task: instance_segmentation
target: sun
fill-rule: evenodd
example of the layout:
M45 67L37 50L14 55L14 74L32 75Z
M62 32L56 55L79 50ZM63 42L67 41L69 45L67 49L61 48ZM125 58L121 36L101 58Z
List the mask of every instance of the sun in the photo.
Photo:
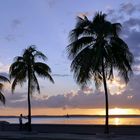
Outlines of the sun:
M110 109L109 112L110 115L124 115L133 114L133 110L129 109L125 109L119 108L115 107L117 108Z

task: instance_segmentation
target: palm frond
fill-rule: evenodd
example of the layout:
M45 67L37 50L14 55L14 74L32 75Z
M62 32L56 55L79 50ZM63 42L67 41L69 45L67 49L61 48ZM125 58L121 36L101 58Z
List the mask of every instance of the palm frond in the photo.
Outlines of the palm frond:
M44 78L48 78L53 84L54 82L54 81L50 74L51 72L51 70L47 64L39 62L36 62L34 66L34 69L37 74L41 77Z
M4 86L1 82L0 85L0 91L2 91Z
M131 67L133 60L133 56L131 52L129 50L127 45L124 41L119 38L115 38L117 37L113 38L112 38L111 42L112 48L111 46L113 58L114 62L113 60L113 66L118 69L119 73L121 76L122 77L123 77L126 83L129 81L129 76L131 75L132 71Z
M82 50L73 60L71 64L71 71L74 72L74 77L76 81L79 85L85 85L89 82L91 77L92 77L92 73L93 69L92 65L93 65L95 61L94 61L95 59L93 58L95 51L93 50L92 52L90 48L86 48Z
M9 82L10 83L9 79L7 77L0 75L0 81L7 82Z
M4 95L3 95L1 91L0 92L0 101L5 105L6 100Z
M71 42L75 42L80 36L87 35L91 35L93 33L91 29L90 31L90 27L91 23L86 16L84 18L78 17L77 16L77 21L75 29L72 30L69 35L69 41Z
M83 37L79 39L74 42L73 42L67 46L67 51L69 55L68 57L71 59L72 59L78 54L76 53L80 53L78 52L83 49L83 47L89 46L89 45L93 43L93 37L89 36L85 36L87 37Z
M14 62L23 62L24 61L23 58L24 57L18 56L14 58Z
M38 68L39 68L43 70L43 69L49 73L51 73L51 69L50 68L47 64L40 62L35 62L34 67L35 71L37 67Z
M26 83L27 74L26 73L26 69L22 69L15 75L17 76L12 77L13 76L11 71L11 77L13 78L14 78L12 85L12 91L13 93L17 84L20 84L21 87L25 81Z
M36 51L36 53L34 55L35 58L40 58L44 60L44 61L48 59L47 58L42 52L38 51Z
M31 81L30 83L32 84L30 84L31 88L30 86L31 91L30 93L32 96L32 94L35 90L39 91L37 92L40 93L40 89L38 81L35 74L33 73L35 72L32 72L30 77Z
M22 72L23 70L25 72L27 70L27 66L26 66L25 62L16 62L18 61L15 62L11 65L9 69L10 79L11 79L17 76L17 74Z
M54 82L54 80L50 74L51 73L47 73L47 71L45 74L45 71L43 75L43 73L37 73L40 77L49 79L49 82L50 80L53 84Z
M101 72L97 70L93 73L93 78L95 82L95 87L98 89L102 84L103 77Z
M112 26L112 32L115 36L119 36L118 35L121 31L122 25L119 23L113 23Z
M107 15L101 12L97 12L94 17L92 21L92 23L100 23L98 24L102 23L100 24L104 23L105 20L106 22L106 17Z
M3 94L2 95L3 87L4 87L3 83L0 82L0 100L4 105L6 100L5 98ZM9 79L4 76L0 75L0 80L4 82L9 82L10 83Z

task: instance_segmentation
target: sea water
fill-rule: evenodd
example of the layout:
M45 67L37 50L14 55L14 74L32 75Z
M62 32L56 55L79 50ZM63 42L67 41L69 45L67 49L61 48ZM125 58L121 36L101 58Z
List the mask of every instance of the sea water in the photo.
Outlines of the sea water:
M35 124L86 124L95 125L93 124L101 125L105 123L105 118L103 117L32 117L32 123ZM114 117L109 119L109 124L114 125L140 125L140 117ZM17 117L10 117L12 118L8 117L9 118L5 117L1 117L0 120L1 121L6 121L13 124L13 123L15 124L19 123L19 118ZM23 119L23 123L26 123L27 121L27 119Z

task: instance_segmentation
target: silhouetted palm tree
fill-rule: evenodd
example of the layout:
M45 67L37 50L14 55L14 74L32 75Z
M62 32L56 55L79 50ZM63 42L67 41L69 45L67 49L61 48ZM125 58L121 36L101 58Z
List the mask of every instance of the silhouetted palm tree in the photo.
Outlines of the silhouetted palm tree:
M17 84L19 84L21 85L28 80L28 130L31 131L31 111L30 94L31 96L35 89L36 90L39 92L40 92L40 89L38 81L36 75L44 78L48 78L52 83L54 83L53 79L50 74L51 73L51 69L50 68L47 64L40 62L36 62L38 57L44 60L48 59L47 58L42 52L36 50L35 46L30 46L29 48L25 49L22 56L19 56L15 58L13 64L11 65L9 70L10 74L10 78L13 79L12 88L12 92L14 91Z
M112 23L107 20L106 19L106 15L101 12L100 13L96 13L96 14L92 21L90 21L85 15L83 18L79 17L77 18L77 22L76 26L70 33L70 45L69 43L67 50L68 48L69 59L72 60L71 67L71 69L74 73L74 77L79 85L86 86L84 85L89 84L92 79L94 79L97 89L103 82L105 92L106 114L105 129L105 133L109 133L108 122L108 95L106 79L107 80L113 79L113 69L117 69L117 72L118 70L120 76L123 77L126 83L129 81L129 77L132 72L131 65L133 61L133 56L131 52L130 52L126 43L119 37L119 33L121 30L121 24L119 23Z
M0 100L4 105L5 103L5 97L2 92L3 92L3 86L4 86L2 82L11 82L8 80L9 79L4 76L0 75L0 82L1 80L0 85Z

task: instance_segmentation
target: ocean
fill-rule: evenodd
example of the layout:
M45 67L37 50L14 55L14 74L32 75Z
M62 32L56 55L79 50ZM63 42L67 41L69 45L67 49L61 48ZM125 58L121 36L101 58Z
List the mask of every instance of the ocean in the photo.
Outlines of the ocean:
M101 125L105 123L105 118L103 117L66 117L62 116L64 117L32 117L32 123L35 124L84 124L95 125L93 124ZM140 116L125 116L121 117L117 116L118 117L113 117L109 118L109 124L112 125L140 125ZM6 121L12 124L14 123L18 124L19 122L19 118L17 117L0 117L0 121ZM27 119L23 119L23 123L26 123L27 121Z

